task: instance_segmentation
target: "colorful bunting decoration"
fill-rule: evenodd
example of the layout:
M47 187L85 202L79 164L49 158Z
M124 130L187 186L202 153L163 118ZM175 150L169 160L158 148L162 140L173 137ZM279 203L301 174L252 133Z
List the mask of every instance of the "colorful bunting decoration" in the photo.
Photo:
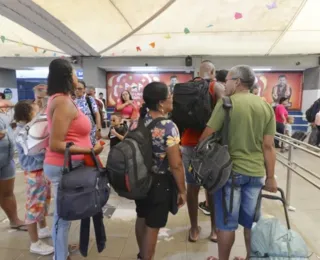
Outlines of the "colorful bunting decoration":
M33 47L35 52L38 52L38 47Z
M2 43L4 43L6 39L6 37L2 35L0 38L1 38Z
M56 57L58 55L55 53L53 53L53 56Z
M19 47L22 47L24 45L22 44L24 43L20 42L18 43Z
M171 39L171 35L169 33L163 37L166 39Z
M48 51L44 49L42 53L44 54Z
M149 45L153 48L155 48L155 42L151 42Z
M142 51L140 47L141 46L137 46L136 49L137 52L141 52Z
M266 6L268 10L271 10L277 8L277 5L275 1L270 4L267 4Z
M187 28L185 28L184 31L185 34L189 34L190 32L191 31Z
M213 24L210 24L206 26L208 28L213 27Z
M243 18L243 17L242 13L237 12L234 14L234 18L237 20Z

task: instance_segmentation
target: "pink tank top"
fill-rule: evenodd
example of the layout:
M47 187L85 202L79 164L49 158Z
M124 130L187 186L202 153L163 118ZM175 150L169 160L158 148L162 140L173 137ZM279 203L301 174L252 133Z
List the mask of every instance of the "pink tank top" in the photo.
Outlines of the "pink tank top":
M68 130L65 140L67 142L72 142L76 145L80 147L92 147L90 139L91 124L87 116L85 115L77 108L78 112L77 116L71 123ZM46 153L44 163L57 166L63 166L64 162L64 154L59 153L51 151L48 146ZM48 122L49 134L51 133L52 123L52 119L49 113L50 106L51 102L55 97L60 96L64 96L72 100L70 97L60 93L59 93L50 97L48 101L47 110L47 118ZM84 160L84 155L72 155L72 161L80 160Z

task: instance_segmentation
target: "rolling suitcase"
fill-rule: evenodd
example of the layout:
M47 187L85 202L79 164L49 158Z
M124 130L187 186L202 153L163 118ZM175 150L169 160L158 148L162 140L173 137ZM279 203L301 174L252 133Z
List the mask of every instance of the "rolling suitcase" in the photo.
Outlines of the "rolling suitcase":
M281 201L283 205L286 221L286 226L281 223L277 218L260 218L256 224L252 227L251 244L251 252L250 259L258 260L259 259L268 259L272 260L281 259L308 259L309 255L307 246L301 235L292 230L290 225L287 208L286 207L285 195L282 189L278 188L281 196L270 195L268 194L263 194L261 189L256 208L255 220L257 220L259 208L260 208L262 198Z
M306 136L305 132L301 131L297 131L292 135L292 139L293 138L302 142L306 139L307 135Z

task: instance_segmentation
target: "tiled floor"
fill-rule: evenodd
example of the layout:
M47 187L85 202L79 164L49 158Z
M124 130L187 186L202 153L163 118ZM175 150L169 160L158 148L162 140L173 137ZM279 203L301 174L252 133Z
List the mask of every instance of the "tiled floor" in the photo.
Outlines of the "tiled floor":
M108 209L104 221L106 228L108 239L106 249L100 254L97 253L93 232L91 238L89 255L87 259L91 260L95 259L100 260L114 260L119 259L124 260L135 259L138 250L135 239L134 232L135 211L133 202L120 198L116 194L112 194L108 203ZM202 229L201 238L197 243L191 243L187 242L187 237L189 222L186 206L179 211L178 216L170 216L167 227L160 231L157 247L155 259L189 260L203 260L212 255L217 255L217 245L208 240L210 226L208 217L199 212L199 218ZM292 203L298 210L290 213L290 218L294 229L302 233L310 247L310 251L320 254L320 236L319 232L320 224L320 205L318 201L319 191L314 188L298 177L294 177L292 189ZM0 260L21 260L52 259L52 256L46 257L41 257L29 253L29 242L27 233L14 231L8 229L8 222L3 212L0 209ZM19 216L24 216L24 186L22 173L18 171L15 192L18 200ZM263 205L263 210L265 214L274 215L282 219L284 218L279 204L267 201ZM235 245L232 252L232 256L245 256L244 244L241 231L238 230ZM79 222L74 222L71 227L69 243L77 242L79 237ZM296 152L296 160L302 161L311 167L315 167L315 171L320 160L315 161ZM278 180L281 187L285 187L286 169L278 164L277 169ZM85 259L76 254L72 256L72 260ZM48 221L51 226L53 217L49 216ZM312 258L317 259L315 253ZM202 192L200 198L204 197ZM50 238L47 242L51 243Z

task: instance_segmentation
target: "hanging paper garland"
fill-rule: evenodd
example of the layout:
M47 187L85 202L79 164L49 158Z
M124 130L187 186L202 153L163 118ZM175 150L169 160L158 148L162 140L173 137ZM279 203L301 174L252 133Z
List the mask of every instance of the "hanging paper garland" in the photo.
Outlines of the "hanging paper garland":
M185 28L184 31L185 34L189 34L190 32L191 31L187 28Z
M155 42L151 42L149 45L153 48L155 48Z
M234 14L234 18L237 20L243 18L243 17L242 13L237 12Z
M267 4L266 6L268 10L271 10L277 8L277 5L275 1L270 4Z

